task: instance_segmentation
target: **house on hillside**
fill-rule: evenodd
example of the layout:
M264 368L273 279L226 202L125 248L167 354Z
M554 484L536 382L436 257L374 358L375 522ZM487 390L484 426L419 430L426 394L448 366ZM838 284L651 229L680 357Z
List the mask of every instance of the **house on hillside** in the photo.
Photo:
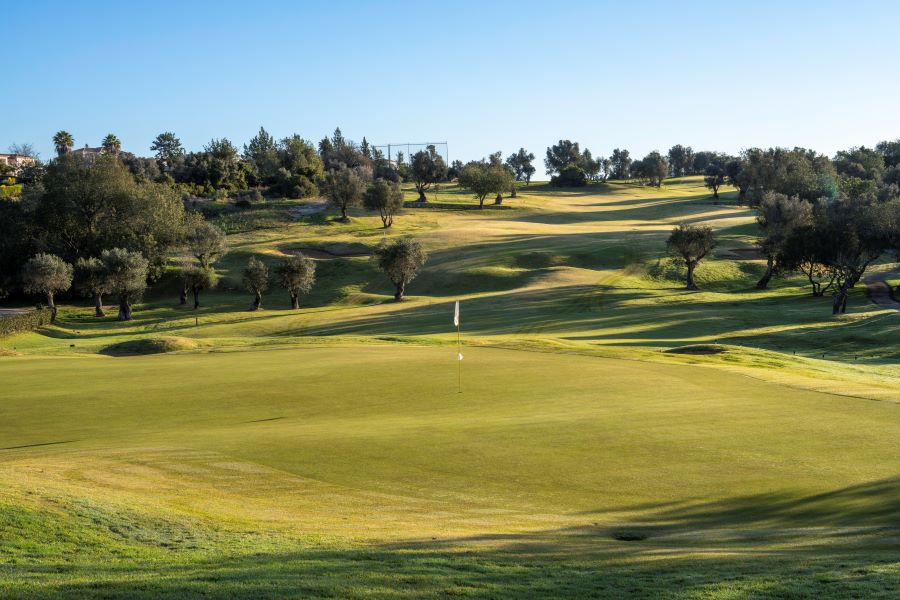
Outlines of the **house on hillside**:
M76 149L72 151L72 155L79 156L85 159L92 160L98 156L105 153L104 147L90 147L86 145L82 148Z
M20 154L0 154L0 165L4 165L12 169L12 174L17 175L21 169L34 163L34 158Z

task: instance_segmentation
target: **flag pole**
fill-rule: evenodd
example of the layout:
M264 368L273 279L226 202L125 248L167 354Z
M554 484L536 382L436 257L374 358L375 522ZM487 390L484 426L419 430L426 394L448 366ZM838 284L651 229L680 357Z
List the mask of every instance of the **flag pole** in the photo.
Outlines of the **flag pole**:
M455 301L453 322L457 329L457 352L458 374L458 393L461 393L461 364L462 360L460 334L460 308L459 301Z
M458 361L457 359L458 367L458 393L461 393L461 364L462 360L460 358L461 354L460 331L460 324L457 318L457 339Z

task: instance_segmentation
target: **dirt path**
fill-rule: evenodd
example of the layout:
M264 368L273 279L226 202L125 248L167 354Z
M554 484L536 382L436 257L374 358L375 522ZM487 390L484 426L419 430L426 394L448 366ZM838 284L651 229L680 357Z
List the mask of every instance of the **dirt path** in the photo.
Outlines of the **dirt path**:
M867 294L872 302L881 307L887 308L900 311L900 302L897 302L891 295L890 286L886 283L886 279L892 278L900 275L900 268L896 268L886 272L868 275L864 279L867 289Z
M299 206L288 209L288 213L295 219L300 219L326 210L328 206L326 202L323 201L319 202L312 202Z

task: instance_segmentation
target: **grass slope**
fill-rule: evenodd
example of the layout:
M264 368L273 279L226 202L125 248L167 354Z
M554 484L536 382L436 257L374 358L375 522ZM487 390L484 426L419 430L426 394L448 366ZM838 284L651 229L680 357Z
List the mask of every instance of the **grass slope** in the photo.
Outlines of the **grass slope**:
M559 192L538 184L524 188L506 211L406 211L388 233L359 213L349 225L318 214L296 221L286 213L297 204L285 201L227 218L232 250L220 266L224 282L197 313L174 306L175 280L161 281L130 323L94 319L89 308L63 306L57 326L0 340L0 595L6 597L476 597L895 597L900 591L900 479L896 312L875 307L857 292L848 315L832 318L826 300L807 297L801 279L779 279L768 292L752 289L762 265L753 252L753 214L730 200L712 203L696 178L669 181L660 191L620 183ZM284 295L272 289L259 313L246 312L250 296L240 291L239 272L250 254L272 259L299 247L316 257L320 281L300 312L287 311ZM385 235L417 235L432 253L406 302L396 305L369 255ZM722 243L697 272L702 292L685 292L664 252L665 235L679 220L712 224ZM463 305L463 394L457 394L452 302ZM473 203L451 185L436 200ZM706 346L722 351L711 355L689 350Z

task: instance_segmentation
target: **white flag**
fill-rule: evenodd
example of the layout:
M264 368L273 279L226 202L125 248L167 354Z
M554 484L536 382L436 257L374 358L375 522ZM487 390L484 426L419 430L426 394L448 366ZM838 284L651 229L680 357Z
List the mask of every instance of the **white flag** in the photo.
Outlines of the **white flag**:
M453 324L458 327L459 326L460 312L460 308L459 301L456 301L455 305L454 316ZM461 355L460 357L460 361L462 359Z
M463 355L460 353L458 353L458 360L461 361L463 360Z

